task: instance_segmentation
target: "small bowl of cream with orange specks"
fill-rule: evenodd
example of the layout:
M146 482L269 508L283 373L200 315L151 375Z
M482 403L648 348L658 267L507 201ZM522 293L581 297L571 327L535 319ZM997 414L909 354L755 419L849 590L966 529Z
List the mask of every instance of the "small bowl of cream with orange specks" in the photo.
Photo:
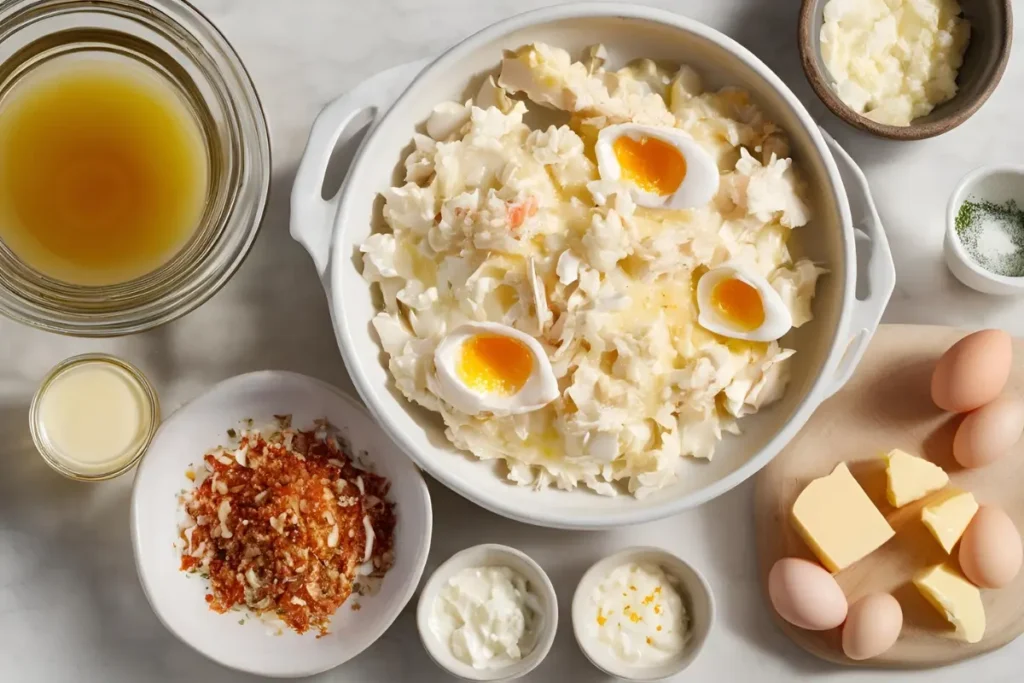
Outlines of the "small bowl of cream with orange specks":
M694 660L706 641L714 620L714 603L708 583L695 569L677 557L661 549L650 547L638 547L625 550L600 561L588 570L577 587L572 604L573 631L581 650L596 667L611 675L633 681L654 681L663 679L682 671Z

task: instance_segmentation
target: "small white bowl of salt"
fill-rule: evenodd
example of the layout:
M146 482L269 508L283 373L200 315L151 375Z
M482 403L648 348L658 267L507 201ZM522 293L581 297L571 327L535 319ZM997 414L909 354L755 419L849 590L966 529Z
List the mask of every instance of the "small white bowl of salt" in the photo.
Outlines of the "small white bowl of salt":
M968 174L958 185L949 202L947 212L947 228L944 248L947 265L957 279L967 286L980 292L997 295L1024 294L1024 166L1007 165L982 167Z

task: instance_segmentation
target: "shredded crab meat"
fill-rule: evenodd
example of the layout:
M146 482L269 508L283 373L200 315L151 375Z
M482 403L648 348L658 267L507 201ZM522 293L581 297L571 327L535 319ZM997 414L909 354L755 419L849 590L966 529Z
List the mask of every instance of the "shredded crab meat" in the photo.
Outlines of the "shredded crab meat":
M383 219L390 231L372 234L359 247L365 280L379 290L382 307L372 321L396 389L412 402L441 415L449 442L483 460L503 460L508 479L521 486L571 488L584 486L598 494L646 496L675 482L683 458L711 459L724 435L739 433L741 419L780 399L788 385L792 351L778 342L745 342L716 334L698 325L699 303L693 289L702 274L729 261L768 281L790 313L794 328L809 323L821 265L791 255L788 240L798 230L814 230L810 189L783 132L740 87L708 89L692 67L637 60L613 70L602 47L595 46L576 61L565 49L534 43L505 53L496 77L487 79L474 100L442 103L434 109L405 164L406 184L383 191ZM547 354L561 396L539 409L517 415L485 411L470 415L446 399L434 352L458 327L477 322L495 323L532 336ZM718 170L718 192L703 206L673 211L647 204L619 180L602 176L595 155L602 131L612 124L638 124L668 129L698 146ZM564 111L567 123L542 129L530 126L539 109ZM350 478L347 492L338 491L339 504L361 484Z

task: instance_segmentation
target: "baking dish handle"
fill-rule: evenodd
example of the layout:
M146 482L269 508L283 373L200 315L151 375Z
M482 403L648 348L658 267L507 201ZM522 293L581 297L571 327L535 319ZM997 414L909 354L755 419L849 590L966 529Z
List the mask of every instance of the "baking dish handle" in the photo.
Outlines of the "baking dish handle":
M333 224L341 194L340 188L330 200L322 198L322 189L329 162L342 135L351 128L353 122L365 116L376 117L376 108L357 88L328 104L315 119L295 177L291 195L290 232L292 238L301 244L313 259L318 275L322 278L325 274L329 260Z
M353 125L370 119L372 127L381 111L386 109L424 66L423 61L397 66L382 72L364 81L345 94L329 103L315 119L293 183L291 198L290 235L310 253L320 278L324 278L329 264L334 225L342 193L342 188L326 201L322 196L322 190L328 167L339 141L350 140L365 126Z
M851 157L825 130L820 130L831 151L839 169L849 199L858 255L856 294L848 326L841 332L842 338L848 339L846 349L832 380L829 395L836 393L851 378L880 322L895 286L895 268L888 242L865 176ZM867 250L866 258L862 250Z

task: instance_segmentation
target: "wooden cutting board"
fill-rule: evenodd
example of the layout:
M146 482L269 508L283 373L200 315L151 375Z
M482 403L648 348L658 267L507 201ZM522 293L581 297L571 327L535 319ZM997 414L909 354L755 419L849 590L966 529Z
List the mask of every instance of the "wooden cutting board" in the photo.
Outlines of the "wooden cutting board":
M930 497L896 510L887 503L884 453L897 447L941 465L950 475L951 485L974 493L980 504L995 504L1007 512L1020 530L1024 530L1024 441L1017 444L1009 455L987 467L973 470L961 469L952 456L952 439L961 418L940 412L930 400L930 377L938 357L967 332L951 328L913 325L884 325L879 328L852 380L821 406L790 445L758 475L754 494L760 576L766 605L782 629L796 644L822 659L849 665L915 668L938 666L967 658L1001 647L1024 632L1024 570L1007 588L982 591L987 621L984 639L973 645L954 639L952 626L921 596L910 580L917 571L948 558L920 521L920 511ZM796 497L810 480L827 474L843 460L897 533L883 547L835 575L851 604L869 592L892 592L904 610L904 627L896 646L876 659L859 662L846 658L842 652L840 628L818 633L797 628L779 618L767 598L767 577L774 562L786 556L816 559L790 523L790 510ZM1024 340L1014 340L1014 364L1006 394L1024 395Z

